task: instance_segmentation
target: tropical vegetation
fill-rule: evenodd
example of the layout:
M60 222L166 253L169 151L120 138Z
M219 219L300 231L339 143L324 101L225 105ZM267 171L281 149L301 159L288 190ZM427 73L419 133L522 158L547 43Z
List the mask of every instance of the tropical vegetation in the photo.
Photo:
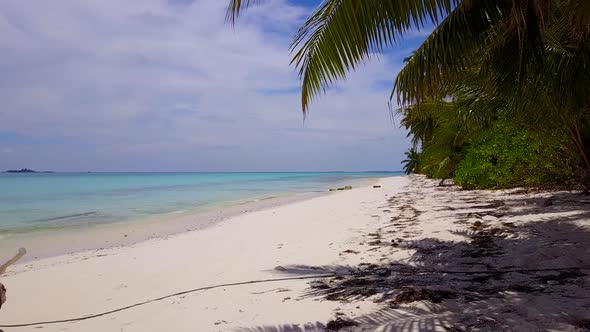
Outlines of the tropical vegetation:
M302 80L302 111L307 112L313 100L360 65L389 47L393 47L411 31L424 29L434 23L435 28L420 46L410 56L396 78L390 98L398 103L401 122L412 138L413 144L404 163L406 172L423 173L435 178L454 177L457 183L469 188L558 185L576 182L589 185L590 172L590 0L499 0L493 1L471 0L324 0L297 32L291 46L293 60ZM227 19L234 23L243 9L258 1L254 0L230 0Z

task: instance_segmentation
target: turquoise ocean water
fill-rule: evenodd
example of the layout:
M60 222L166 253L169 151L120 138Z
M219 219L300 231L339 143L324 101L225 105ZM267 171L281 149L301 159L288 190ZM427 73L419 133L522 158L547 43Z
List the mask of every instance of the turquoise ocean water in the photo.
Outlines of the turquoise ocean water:
M357 173L336 172L332 173L68 173L0 174L0 235L6 235L46 229L51 229L94 224L114 223L198 210L225 204L229 204L293 193L324 191L337 185L353 184L366 179L379 177L401 175L399 172L363 172Z

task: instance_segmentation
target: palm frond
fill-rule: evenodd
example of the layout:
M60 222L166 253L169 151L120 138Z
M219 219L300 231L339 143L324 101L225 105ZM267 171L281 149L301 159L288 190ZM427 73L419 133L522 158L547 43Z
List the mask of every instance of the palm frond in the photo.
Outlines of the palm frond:
M499 87L508 87L512 91L525 85L530 73L534 73L542 66L545 55L545 45L548 36L547 31L555 21L556 4L578 2L574 0L522 0L488 1L463 0L459 4L412 55L396 79L391 96L397 95L400 104L412 104L428 98L440 97L446 86L462 76L464 71L468 70L475 65ZM569 6L566 15L570 20L574 17L578 17Z
M471 67L481 51L481 47L485 40L485 33L502 18L502 11L492 2L485 2L470 0L464 0L445 18L408 60L396 78L391 98L397 93L398 102L403 105L419 102L427 98L434 99L444 97L443 91L446 85L458 78L463 76L464 72Z
M230 0L226 14L226 21L230 22L233 25L235 25L239 16L244 10L252 5L265 1L263 0Z
M410 29L422 29L428 21L438 22L458 4L460 0L387 1L377 0L326 0L298 31L291 46L291 50L294 55L292 62L298 68L302 84L302 109L304 113L308 110L310 102L336 82L345 78L347 73L356 69L358 65L370 59L374 54L382 52L384 48L396 44Z
M417 172L418 170L419 165L420 161L420 154L414 146L407 151L405 152L406 158L402 162L404 174L411 174Z

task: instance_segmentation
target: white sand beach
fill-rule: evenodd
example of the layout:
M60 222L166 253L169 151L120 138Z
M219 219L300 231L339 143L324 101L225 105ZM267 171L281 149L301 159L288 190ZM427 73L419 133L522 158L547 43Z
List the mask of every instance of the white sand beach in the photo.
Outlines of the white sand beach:
M357 326L341 329L355 331L581 331L590 325L590 238L589 199L574 193L532 193L477 191L461 191L455 187L437 187L438 183L419 176L382 178L378 182L379 188L367 186L235 216L206 228L126 246L82 252L30 261L14 266L0 280L8 288L8 301L0 311L0 326L81 317L108 311L183 291L220 284L341 272L341 277L312 280L290 280L223 287L184 294L83 321L24 327L0 327L5 331L86 331L323 331L332 320L354 320Z

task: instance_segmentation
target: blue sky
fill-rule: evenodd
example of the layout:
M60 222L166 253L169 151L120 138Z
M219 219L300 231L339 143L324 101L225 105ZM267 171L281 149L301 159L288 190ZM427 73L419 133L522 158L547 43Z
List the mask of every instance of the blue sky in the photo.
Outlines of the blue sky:
M288 46L294 31L319 1L270 0L246 13L235 30L224 23L226 0L53 0L5 0L0 3L0 97L3 103L0 113L0 169L25 167L61 171L273 171L398 170L408 143L404 132L391 122L387 104L393 78L402 66L402 61L424 39L424 32L413 32L409 39L362 67L312 105L311 111L304 123L300 109L299 82L294 68L289 65Z

